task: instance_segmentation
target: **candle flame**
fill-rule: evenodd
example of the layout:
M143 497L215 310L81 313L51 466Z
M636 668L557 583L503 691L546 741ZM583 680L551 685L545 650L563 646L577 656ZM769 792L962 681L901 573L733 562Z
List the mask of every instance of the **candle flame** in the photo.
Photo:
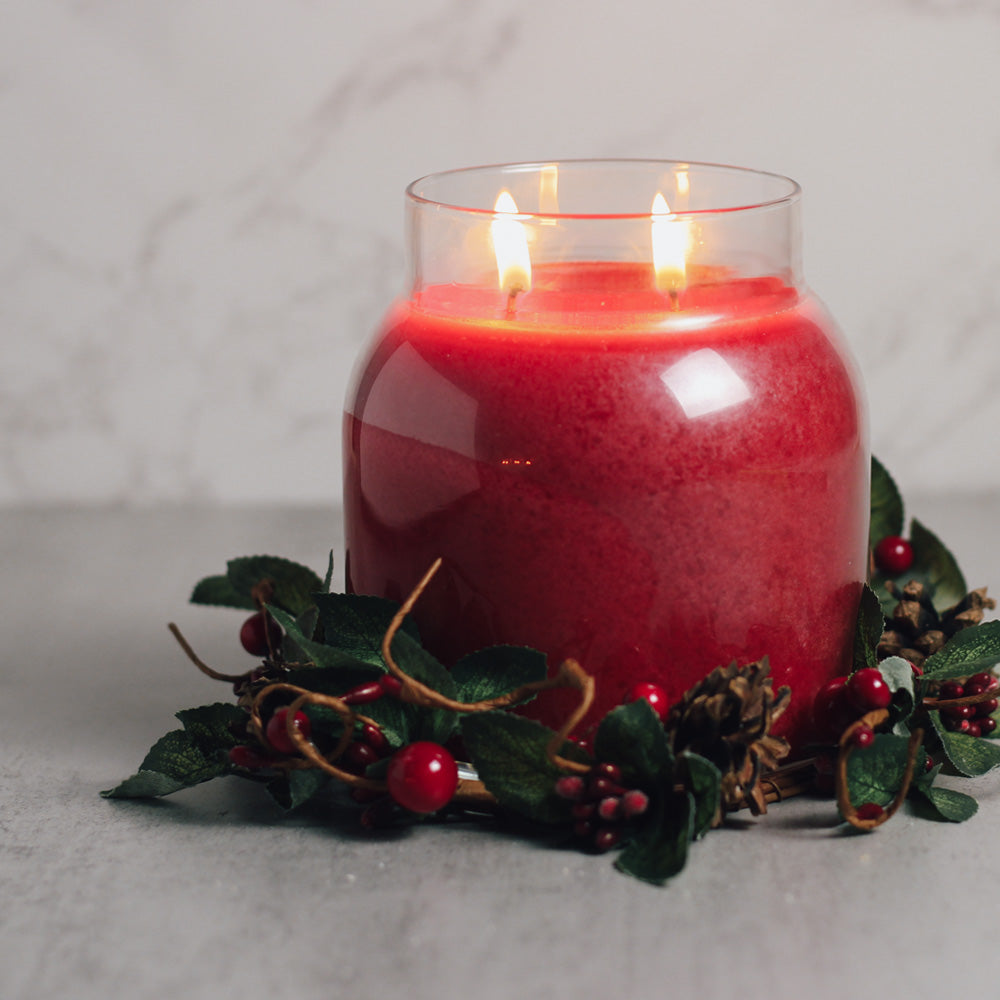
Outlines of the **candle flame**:
M685 220L677 219L671 212L664 196L658 192L654 198L651 209L651 235L653 259L657 290L668 292L674 299L686 283L686 261L689 242L689 223Z
M531 263L524 224L512 217L519 212L511 194L504 189L496 199L494 210L497 214L491 224L491 233L501 290L511 296L531 290Z

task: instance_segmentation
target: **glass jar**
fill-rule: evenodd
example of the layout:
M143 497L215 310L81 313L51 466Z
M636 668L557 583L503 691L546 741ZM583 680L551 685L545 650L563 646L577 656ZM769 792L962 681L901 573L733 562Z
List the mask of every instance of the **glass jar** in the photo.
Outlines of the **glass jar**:
M854 619L866 570L869 462L865 414L857 377L832 319L803 283L800 256L800 188L786 177L735 168L682 162L582 161L475 168L428 176L407 189L410 285L360 359L347 400L344 429L347 586L352 591L402 600L438 556L444 564L414 611L426 646L447 664L480 647L507 642L544 650L552 665L572 656L598 679L592 723L645 680L661 685L673 701L716 666L769 656L776 685L791 684L794 699L777 729L799 744L806 739L812 695L824 681L849 669ZM556 727L576 702L574 693L550 691L524 711Z

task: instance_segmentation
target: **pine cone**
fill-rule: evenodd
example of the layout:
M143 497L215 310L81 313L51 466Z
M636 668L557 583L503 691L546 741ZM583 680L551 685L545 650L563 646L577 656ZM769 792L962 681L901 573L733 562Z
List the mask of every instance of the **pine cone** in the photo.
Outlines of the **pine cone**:
M923 584L910 580L898 594L891 582L886 585L892 594L901 598L890 616L877 648L878 659L883 659L890 656L900 656L919 666L929 657L942 648L946 642L960 630L981 623L986 609L996 608L996 602L987 596L987 588L983 587L969 592L957 605L938 614Z
M722 803L724 808L731 809L747 804L755 816L767 812L764 791L759 780L762 770L776 768L779 760L789 753L787 740L770 735L771 727L787 706L790 696L788 686L773 693L768 661L764 659L739 668L735 663L725 668L717 668L701 682L690 689L668 714L665 726L676 754L688 749L706 758L716 765L722 773Z

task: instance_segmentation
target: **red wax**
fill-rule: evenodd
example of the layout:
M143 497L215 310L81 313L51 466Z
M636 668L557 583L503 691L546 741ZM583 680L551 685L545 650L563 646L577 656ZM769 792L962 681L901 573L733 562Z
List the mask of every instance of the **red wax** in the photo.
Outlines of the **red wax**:
M655 681L674 699L716 666L770 656L776 683L793 685L793 705L778 730L802 743L813 693L825 679L846 672L866 553L868 495L865 427L852 374L823 309L777 279L714 281L709 273L686 290L676 308L652 286L648 266L597 263L551 266L536 274L532 292L519 296L509 314L496 290L434 286L395 308L359 370L345 422L345 504L349 589L402 599L438 555L445 564L415 610L426 644L448 664L473 649L500 642L543 649L552 664L571 656L597 677L597 701L590 722L618 703L636 681ZM556 727L576 702L576 695L558 691L538 699L526 711Z

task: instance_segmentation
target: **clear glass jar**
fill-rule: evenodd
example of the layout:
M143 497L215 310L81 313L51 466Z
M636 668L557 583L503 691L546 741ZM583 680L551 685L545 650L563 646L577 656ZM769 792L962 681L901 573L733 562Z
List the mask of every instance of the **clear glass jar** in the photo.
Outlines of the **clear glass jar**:
M848 670L854 617L866 570L869 462L865 413L856 375L832 319L801 280L799 187L788 178L735 168L679 162L584 161L477 168L424 177L406 191L411 283L359 360L347 401L344 428L347 587L401 600L439 555L444 565L415 610L425 642L446 664L483 645L510 643L539 648L555 663L572 656L598 679L593 721L623 699L636 681L654 681L675 699L717 665L769 656L776 684L791 684L794 700L779 729L797 743L805 738L812 695L826 679ZM529 706L526 713L557 726L575 701L569 692L553 692ZM500 191L511 193L518 214L494 208Z

